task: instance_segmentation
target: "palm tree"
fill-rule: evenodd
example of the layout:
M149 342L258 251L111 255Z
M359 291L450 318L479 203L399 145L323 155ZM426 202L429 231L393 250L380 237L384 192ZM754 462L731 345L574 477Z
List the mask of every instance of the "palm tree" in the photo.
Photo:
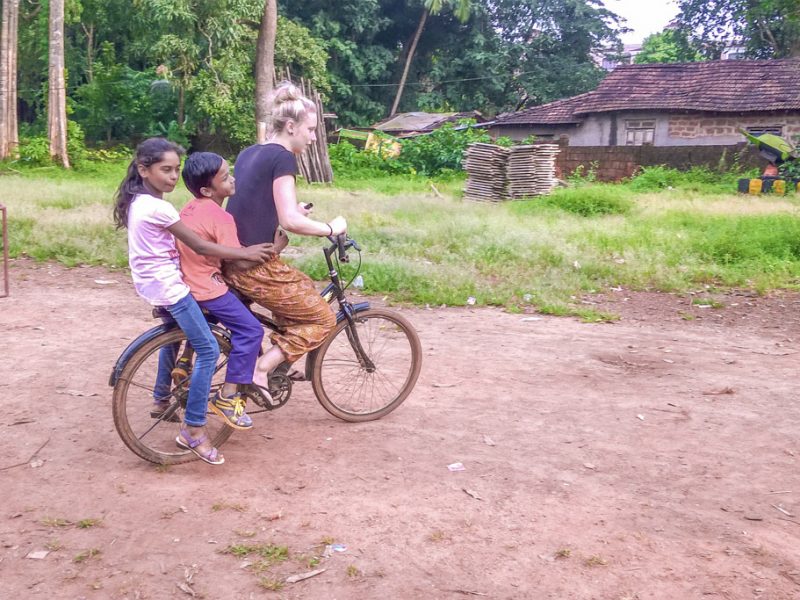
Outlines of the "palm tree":
M277 31L277 7L276 0L266 0L257 42L255 78L256 79L255 96L257 135L257 143L264 143L266 139L269 121L269 110L268 99L273 88L275 44Z
M411 63L413 60L417 45L423 31L429 15L438 15L442 10L446 4L452 6L454 14L458 20L463 23L467 21L470 15L472 6L470 0L423 0L423 10L413 38L408 50L401 78L395 98L390 112L390 116L395 114L399 105L403 93Z
M64 0L50 0L49 27L49 84L48 107L48 126L51 158L58 161L66 168L70 167L67 146L66 90L65 73L64 30Z

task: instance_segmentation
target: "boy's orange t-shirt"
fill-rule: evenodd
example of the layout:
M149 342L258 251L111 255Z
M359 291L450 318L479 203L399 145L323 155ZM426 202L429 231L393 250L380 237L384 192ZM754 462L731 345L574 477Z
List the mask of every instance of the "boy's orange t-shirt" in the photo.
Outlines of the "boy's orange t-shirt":
M195 198L185 205L180 212L181 221L203 239L222 245L233 247L241 247L234 218L210 198ZM188 285L194 298L198 301L215 299L226 293L228 288L221 275L221 260L215 257L199 255L180 240L176 240L184 282Z

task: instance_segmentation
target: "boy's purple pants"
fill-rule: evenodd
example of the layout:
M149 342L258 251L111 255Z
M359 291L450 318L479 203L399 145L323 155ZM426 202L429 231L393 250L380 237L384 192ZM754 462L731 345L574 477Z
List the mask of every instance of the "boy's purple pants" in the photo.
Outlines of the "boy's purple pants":
M238 298L229 291L217 298L198 302L201 307L209 312L224 326L231 331L232 349L229 356L225 381L229 383L244 384L252 384L252 378L264 334L263 326L242 303Z

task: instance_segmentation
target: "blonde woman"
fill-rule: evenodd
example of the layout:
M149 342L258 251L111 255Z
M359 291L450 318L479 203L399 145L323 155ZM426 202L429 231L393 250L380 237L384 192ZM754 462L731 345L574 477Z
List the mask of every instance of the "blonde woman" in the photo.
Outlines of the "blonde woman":
M280 248L281 240L275 238L278 226L291 233L324 237L345 233L347 226L345 219L339 216L327 223L310 218L311 206L297 202L295 178L298 171L295 157L316 140L317 115L314 103L304 97L298 88L289 82L283 82L274 90L271 109L272 131L266 144L251 146L242 151L235 162L236 192L228 201L227 210L234 218L242 245L258 243L273 243ZM311 279L276 256L266 262L243 269L229 271L226 275L231 284L259 304L270 310L284 326L284 331L272 335L272 346L258 361L252 382L267 392L269 373L284 361L292 363L321 344L337 322L333 311L316 290Z

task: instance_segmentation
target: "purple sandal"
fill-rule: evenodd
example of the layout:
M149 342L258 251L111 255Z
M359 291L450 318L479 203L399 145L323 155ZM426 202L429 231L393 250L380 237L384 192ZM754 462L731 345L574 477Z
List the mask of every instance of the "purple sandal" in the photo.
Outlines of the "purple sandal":
M177 446L185 450L189 450L205 462L212 465L220 465L224 463L224 458L219 452L215 446L205 454L197 449L199 445L208 440L208 436L204 433L200 438L192 438L188 430L182 427L175 441Z

